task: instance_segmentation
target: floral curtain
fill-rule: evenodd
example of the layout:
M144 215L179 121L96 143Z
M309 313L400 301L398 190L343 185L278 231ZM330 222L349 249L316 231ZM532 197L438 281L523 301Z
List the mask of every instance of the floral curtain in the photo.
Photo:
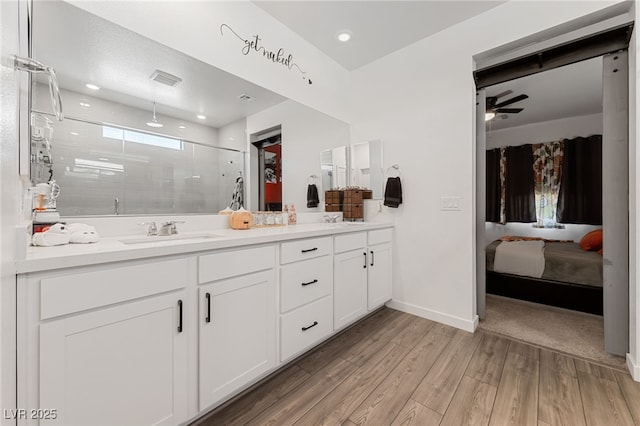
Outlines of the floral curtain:
M535 184L535 199L537 222L537 226L544 227L551 227L555 226L558 197L562 175L564 151L564 144L561 140L557 142L543 143L532 145L533 157L533 165Z

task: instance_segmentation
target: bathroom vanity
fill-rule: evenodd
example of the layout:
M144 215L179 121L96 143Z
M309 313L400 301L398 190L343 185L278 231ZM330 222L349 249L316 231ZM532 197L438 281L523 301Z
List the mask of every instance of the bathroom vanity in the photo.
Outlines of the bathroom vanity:
M19 424L171 424L182 424L207 412L391 300L391 263L393 230L390 224L359 223L315 224L237 231L225 229L175 239L157 240L108 238L96 244L32 249L27 259L18 263L18 406L36 414L19 420Z

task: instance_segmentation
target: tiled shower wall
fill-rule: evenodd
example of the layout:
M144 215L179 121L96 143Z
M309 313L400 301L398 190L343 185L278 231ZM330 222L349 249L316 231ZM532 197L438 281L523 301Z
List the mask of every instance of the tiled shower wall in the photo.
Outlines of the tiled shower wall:
M223 149L111 127L69 119L62 122L55 122L52 141L53 177L62 188L56 204L62 216L115 215L117 198L118 214L186 214L197 213L214 214L230 204L236 180L244 168L244 156L241 152Z

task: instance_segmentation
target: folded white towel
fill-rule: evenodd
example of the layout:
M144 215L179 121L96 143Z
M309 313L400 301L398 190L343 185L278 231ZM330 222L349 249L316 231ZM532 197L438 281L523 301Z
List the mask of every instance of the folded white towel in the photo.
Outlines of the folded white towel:
M35 246L54 246L68 244L70 240L70 235L67 229L66 225L59 223L53 225L47 230L43 232L38 232L33 234L32 239L32 244Z

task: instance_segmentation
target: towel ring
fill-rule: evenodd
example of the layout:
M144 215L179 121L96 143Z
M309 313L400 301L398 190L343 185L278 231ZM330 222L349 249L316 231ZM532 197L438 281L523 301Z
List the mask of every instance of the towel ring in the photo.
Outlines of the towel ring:
M398 164L394 164L386 169L386 173L387 177L399 177L401 176L400 169Z

